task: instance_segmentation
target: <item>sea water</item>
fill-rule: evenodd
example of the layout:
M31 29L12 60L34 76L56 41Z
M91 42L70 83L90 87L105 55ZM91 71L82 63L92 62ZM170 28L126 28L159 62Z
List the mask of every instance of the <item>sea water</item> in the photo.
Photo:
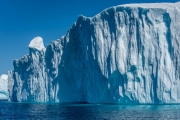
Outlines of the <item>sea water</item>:
M180 119L180 105L120 105L98 104L55 104L33 103L18 103L4 102L0 102L0 120L9 119L19 119L17 120L26 119L32 119L36 120L40 119L47 120L53 119L54 120L103 120L122 120L120 119L127 120L150 120L157 119L159 120Z

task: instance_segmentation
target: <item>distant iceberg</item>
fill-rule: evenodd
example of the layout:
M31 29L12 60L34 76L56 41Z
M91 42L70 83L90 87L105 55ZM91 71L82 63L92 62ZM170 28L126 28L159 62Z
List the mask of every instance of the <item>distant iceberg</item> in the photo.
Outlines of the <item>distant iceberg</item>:
M69 30L66 35L55 41L52 41L45 49L42 37L36 37L30 42L29 49L29 54L19 59L13 61L14 70L9 72L9 79L10 83L9 88L9 96L12 101L29 102L76 102L99 103L141 104L155 104L176 103L180 103L180 19L180 2L176 3L163 3L141 4L133 4L121 5L109 8L91 18L80 15L77 20Z
M0 77L0 100L3 99L8 99L9 98L8 91L8 75L2 74Z

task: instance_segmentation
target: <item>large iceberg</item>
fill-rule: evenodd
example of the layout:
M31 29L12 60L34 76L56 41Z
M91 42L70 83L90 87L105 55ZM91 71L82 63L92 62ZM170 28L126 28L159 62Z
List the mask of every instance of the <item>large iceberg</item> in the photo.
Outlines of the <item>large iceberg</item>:
M99 103L141 104L155 104L176 103L180 103L180 19L180 2L175 3L164 3L142 4L133 4L121 5L109 8L91 18L80 15L77 20L69 30L66 35L57 40L53 41L45 48L41 37L37 37L32 40L29 46L29 54L13 62L14 70L9 72L9 93L11 101L32 102L76 102Z
M2 74L0 77L0 100L3 99L8 99L9 98L8 91L8 75Z

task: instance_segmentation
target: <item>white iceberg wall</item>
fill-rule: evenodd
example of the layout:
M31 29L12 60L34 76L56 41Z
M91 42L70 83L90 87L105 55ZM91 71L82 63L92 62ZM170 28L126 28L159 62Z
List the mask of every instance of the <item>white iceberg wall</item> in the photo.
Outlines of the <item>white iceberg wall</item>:
M180 3L161 3L156 4L138 4L122 5L115 7L109 8L94 17L90 18L79 16L77 21L70 29L66 35L59 40L51 42L47 47L46 50L40 50L35 47L30 47L30 54L25 56L19 60L14 60L14 70L12 74L14 81L12 92L12 101L54 102L70 102L109 103L180 103L180 97L179 93L180 89L179 84L180 74L180 55L179 51L180 27Z
M2 74L0 77L0 99L8 99L9 98L8 95L9 97L8 92L8 75Z
M45 62L44 58L45 50L43 46L42 39L43 38L37 37L36 38L32 40L29 46L29 55L25 55L25 56L18 60L14 60L13 64L14 66L14 71L11 72L10 76L14 76L12 77L14 81L13 83L13 87L11 90L11 86L9 87L10 95L12 101L23 101L34 102L32 101L42 102L47 101L48 97L47 93L48 89L47 84L48 86L47 76L45 66ZM32 45L32 42L37 43L39 42L40 41L39 47L37 44ZM11 81L13 80L8 80Z

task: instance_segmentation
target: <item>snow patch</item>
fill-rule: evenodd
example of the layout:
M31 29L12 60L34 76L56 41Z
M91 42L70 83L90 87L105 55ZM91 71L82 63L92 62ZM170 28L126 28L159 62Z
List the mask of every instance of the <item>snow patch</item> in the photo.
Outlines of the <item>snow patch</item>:
M165 9L170 8L174 9L174 7L179 7L180 6L180 2L175 2L177 3L148 3L134 4L126 4L117 6L117 7L121 6L128 7L134 7L149 8L161 8Z
M43 39L42 38L38 36L39 37L34 37L36 38L32 39L29 45L29 48L34 48L40 51L46 48L44 46Z
M3 80L8 80L8 75L4 74L2 74L0 78Z

